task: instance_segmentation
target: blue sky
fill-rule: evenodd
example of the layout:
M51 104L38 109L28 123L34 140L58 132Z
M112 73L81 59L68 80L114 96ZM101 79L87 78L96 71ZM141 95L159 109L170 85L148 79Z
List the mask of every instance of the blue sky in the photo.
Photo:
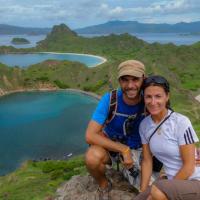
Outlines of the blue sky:
M184 21L185 22L200 21L200 0L129 0L0 0L0 24L6 24L30 27L51 27L57 24L64 23L73 29L98 24L104 23L111 20L124 20L137 21L145 23L168 23L173 24Z

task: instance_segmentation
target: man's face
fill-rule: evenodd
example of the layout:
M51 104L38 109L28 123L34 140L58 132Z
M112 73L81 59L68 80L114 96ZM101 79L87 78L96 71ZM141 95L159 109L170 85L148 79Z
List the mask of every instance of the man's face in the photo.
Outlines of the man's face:
M124 99L129 101L134 100L137 98L138 98L139 94L143 81L144 78L143 77L139 78L139 77L130 76L126 75L127 76L123 76L119 78L119 83L121 87L124 97Z

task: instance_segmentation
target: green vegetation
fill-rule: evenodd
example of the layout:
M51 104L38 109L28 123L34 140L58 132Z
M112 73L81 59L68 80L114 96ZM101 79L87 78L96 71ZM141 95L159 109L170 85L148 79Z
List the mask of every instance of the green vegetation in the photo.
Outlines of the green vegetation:
M13 38L11 42L14 44L18 45L19 43L19 45L22 44L30 44L30 41L24 38Z
M80 156L67 161L48 161L38 162L28 161L23 164L21 168L10 174L2 177L0 177L0 199L5 200L36 200L49 199L54 197L56 189L62 182L70 179L74 175L81 174L85 174L86 170L84 164L83 158L84 157Z
M31 88L38 88L46 85L59 88L72 88L95 92L101 94L109 90L109 80L111 79L114 87L118 87L117 74L117 67L119 63L127 59L137 59L143 61L147 70L147 74L160 74L166 77L169 81L171 85L171 102L173 109L186 115L191 119L196 131L200 137L200 108L199 103L193 98L200 93L200 42L190 46L176 46L172 44L161 45L157 43L149 44L145 42L127 34L106 36L91 38L78 37L75 33L70 31L63 23L61 26L55 26L52 31L45 40L41 41L36 48L24 49L16 49L12 47L0 47L0 53L19 52L35 52L46 51L67 52L86 53L99 55L107 58L107 62L99 66L93 68L89 68L78 62L62 61L48 60L38 64L33 65L26 69L22 69L18 67L10 68L0 63L0 89L7 91L14 90L20 88L28 89ZM72 175L85 170L82 164L79 164L81 170L69 170L64 167L64 163L60 162L59 167L52 161L44 163L28 163L14 173L0 178L0 199L43 199L54 194L56 187L64 180L68 180Z
M17 52L37 52L46 51L67 52L86 53L99 55L107 58L108 61L100 66L92 68L88 68L82 64L77 62L61 61L50 60L31 66L26 69L14 68L10 68L0 64L0 87L4 90L13 90L20 87L25 88L38 88L48 84L49 86L61 88L75 88L102 94L109 89L109 81L111 78L113 86L118 87L117 76L117 67L120 62L129 59L137 59L143 61L147 69L147 74L160 74L166 77L169 81L172 87L172 104L176 111L178 111L190 117L198 132L200 133L198 126L200 118L200 108L199 103L194 100L195 95L199 94L200 82L200 70L199 66L200 60L200 42L190 46L176 46L172 44L168 44L162 45L158 43L149 44L128 34L116 35L112 34L108 36L89 38L80 37L63 24L59 26L55 26L45 40L39 42L36 48L24 49L17 49L10 47L0 47L0 53Z
M101 94L109 89L109 79L112 79L113 85L117 88L117 67L120 62L129 59L138 59L145 63L147 70L147 74L151 73L164 75L170 82L172 86L172 102L176 110L189 116L196 127L198 127L200 116L200 108L198 103L194 101L194 96L198 94L200 86L200 70L199 66L200 60L200 42L190 46L176 46L172 44L162 45L158 43L149 44L132 36L127 34L117 35L113 35L91 38L80 37L63 24L59 26L55 26L52 31L45 40L41 41L36 48L24 49L15 49L11 47L0 47L0 52L4 53L13 52L28 52L47 51L70 52L95 54L106 57L108 61L100 66L93 68L88 68L82 64L77 62L61 61L50 60L31 66L27 69L13 68L8 68L4 65L0 65L0 87L4 90L10 90L21 87L24 88L38 88L43 84L47 84L53 87L64 88L76 88Z

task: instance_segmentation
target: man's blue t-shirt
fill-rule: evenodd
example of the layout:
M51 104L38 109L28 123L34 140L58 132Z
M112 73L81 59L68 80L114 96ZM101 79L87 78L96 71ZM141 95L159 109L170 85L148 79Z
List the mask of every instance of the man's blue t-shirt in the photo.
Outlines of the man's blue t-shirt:
M106 124L103 130L104 132L110 139L118 141L123 143L127 145L131 148L136 149L141 147L141 141L139 133L139 125L142 120L144 117L143 113L144 109L144 105L143 102L139 103L135 105L128 105L124 102L123 98L123 94L121 90L117 90L117 108L115 116L108 124ZM108 116L109 111L110 97L110 93L106 93L101 99L94 113L93 112L92 120L96 121L98 124L103 125L105 124ZM126 120L131 116L136 119L132 121L132 126L131 131L127 132L125 126Z

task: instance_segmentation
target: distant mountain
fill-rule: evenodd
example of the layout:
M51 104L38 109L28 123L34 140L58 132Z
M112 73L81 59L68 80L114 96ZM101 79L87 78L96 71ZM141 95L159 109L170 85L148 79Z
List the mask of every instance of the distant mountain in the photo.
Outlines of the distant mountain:
M70 36L75 37L73 36L77 36L77 33L71 30L68 26L64 24L59 24L61 25L55 25L52 29L51 34L50 32L49 36L51 35L55 36L56 35L57 37L61 37L67 35L68 37Z
M200 32L200 21L196 22L187 23L183 22L175 24L156 24L140 23L136 21L109 21L109 22L102 24L87 27L74 30L79 34L107 34L114 33L118 34L127 33L193 33Z
M35 35L46 34L50 32L51 30L51 28L35 28L21 27L15 26L4 24L0 24L0 34L11 35L18 35L22 34Z
M71 30L68 26L64 24L59 24L61 25L57 25L53 26L52 30L47 36L44 40L38 42L37 44L38 48L41 47L45 48L50 49L51 44L53 44L53 48L55 49L61 47L62 45L63 49L68 43L71 43L71 41L78 38L78 37L77 33ZM55 45L56 43L56 47Z

